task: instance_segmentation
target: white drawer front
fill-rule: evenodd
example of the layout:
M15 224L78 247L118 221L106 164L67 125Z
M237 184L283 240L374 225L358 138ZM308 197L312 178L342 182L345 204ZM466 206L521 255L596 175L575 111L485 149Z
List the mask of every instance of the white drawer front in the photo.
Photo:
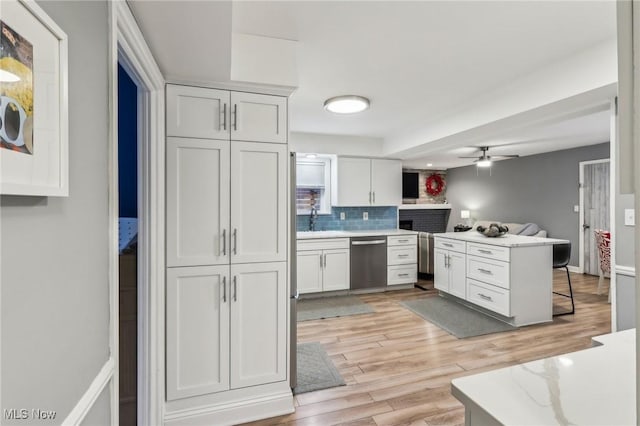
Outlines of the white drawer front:
M437 248L441 248L447 250L451 250L460 252L464 253L466 249L466 243L463 241L454 240L445 238L441 238L435 237L434 242L434 246Z
M496 260L504 261L508 262L510 259L510 249L507 247L502 247L483 244L467 243L467 254L469 254L483 257Z
M417 263L417 246L393 246L387 248L387 261L388 265L413 264Z
M317 239L301 240L297 240L297 251L317 250L332 249L338 249L349 248L349 238L329 238L327 239Z
M510 316L510 292L507 290L493 286L481 283L471 279L467 279L467 299L468 301L495 312L505 316Z
M467 277L486 283L498 286L506 289L510 288L509 272L510 272L509 263L487 259L471 255L467 255Z
M388 236L387 242L388 246L413 245L417 245L417 235L403 235L401 236Z
M410 265L408 266L388 266L388 272L387 283L388 285L411 284L417 282L417 269L416 265Z

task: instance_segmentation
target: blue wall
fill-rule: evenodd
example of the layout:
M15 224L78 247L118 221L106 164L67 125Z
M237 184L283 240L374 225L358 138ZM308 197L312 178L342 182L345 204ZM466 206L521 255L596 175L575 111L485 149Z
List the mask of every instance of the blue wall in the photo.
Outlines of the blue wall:
M316 222L315 231L341 230L349 231L360 230L397 229L397 207L393 206L391 207L332 207L332 213L329 215L319 215ZM297 215L297 231L309 231L309 215ZM363 212L368 212L368 221L362 220ZM345 212L345 220L340 220L340 212Z
M118 123L119 199L119 217L137 217L137 87L123 68L119 64L118 69Z

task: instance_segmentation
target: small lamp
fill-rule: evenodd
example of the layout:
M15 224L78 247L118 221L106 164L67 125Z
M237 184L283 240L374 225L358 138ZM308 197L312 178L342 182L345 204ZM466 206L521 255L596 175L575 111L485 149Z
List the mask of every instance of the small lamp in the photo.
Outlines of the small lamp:
M462 219L465 219L465 224L468 225L470 217L470 211L468 210L461 210L460 214Z

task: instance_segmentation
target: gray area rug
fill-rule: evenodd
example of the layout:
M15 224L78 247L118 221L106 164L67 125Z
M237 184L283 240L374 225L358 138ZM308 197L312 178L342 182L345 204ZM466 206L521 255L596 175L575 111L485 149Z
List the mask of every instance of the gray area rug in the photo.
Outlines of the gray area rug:
M297 349L297 386L293 389L294 394L299 394L312 391L345 385L344 381L320 343L313 342L311 343L298 344Z
M451 301L443 297L430 297L400 302L405 307L453 335L459 338L465 338L506 331L511 331L517 328L453 301Z
M345 316L369 313L375 312L369 305L363 302L358 298L354 296L337 296L333 297L323 297L307 299L300 299L297 303L297 322L320 319Z

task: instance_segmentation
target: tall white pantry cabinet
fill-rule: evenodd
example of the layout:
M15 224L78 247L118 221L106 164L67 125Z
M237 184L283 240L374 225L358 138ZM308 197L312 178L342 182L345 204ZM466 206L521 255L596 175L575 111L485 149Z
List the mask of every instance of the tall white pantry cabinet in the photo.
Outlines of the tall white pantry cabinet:
M287 97L185 86L167 85L166 213L167 226L166 239L166 424L231 424L293 411L288 374L288 317L289 295L287 281L287 196L288 192Z

